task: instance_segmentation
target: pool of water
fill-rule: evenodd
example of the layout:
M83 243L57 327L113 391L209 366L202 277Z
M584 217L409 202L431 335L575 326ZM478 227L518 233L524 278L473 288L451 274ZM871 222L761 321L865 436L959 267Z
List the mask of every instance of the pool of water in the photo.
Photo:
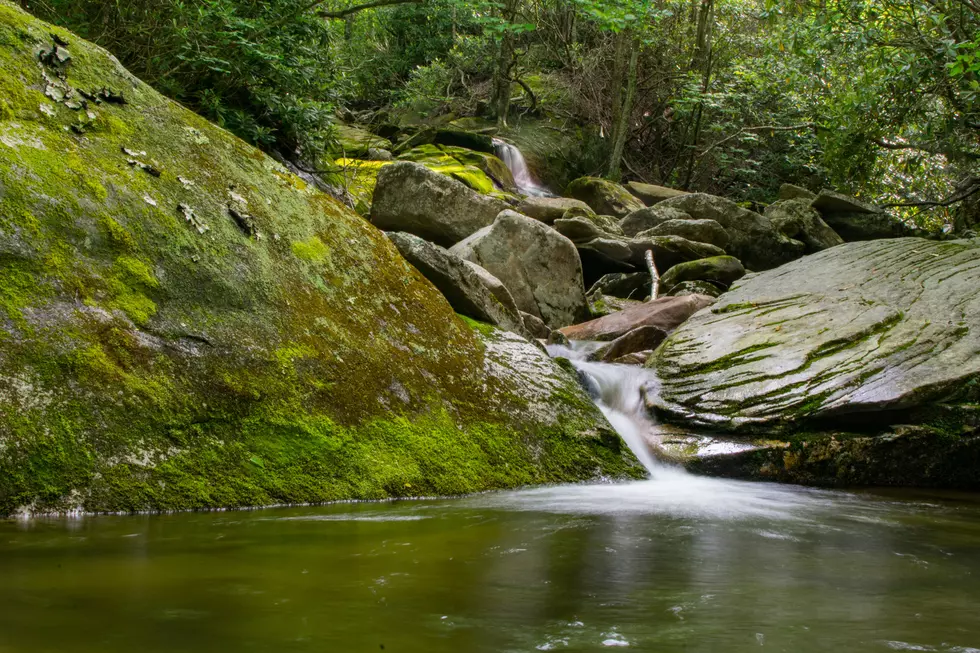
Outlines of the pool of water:
M450 500L357 504L235 512L0 522L0 652L207 652L224 651L422 652L603 651L620 648L648 651L980 651L980 497L972 495L849 493L696 478L671 472L647 482L535 489Z

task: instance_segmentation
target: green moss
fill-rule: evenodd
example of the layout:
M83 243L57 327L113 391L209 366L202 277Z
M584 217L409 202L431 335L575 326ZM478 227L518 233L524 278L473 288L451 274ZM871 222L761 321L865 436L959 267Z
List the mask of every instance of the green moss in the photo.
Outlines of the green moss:
M321 263L327 260L330 256L330 248L317 236L312 236L309 239L292 243L292 250L294 255L298 258L313 263Z
M471 329L485 336L493 336L497 329L492 325L472 319L461 314L455 314L459 319Z

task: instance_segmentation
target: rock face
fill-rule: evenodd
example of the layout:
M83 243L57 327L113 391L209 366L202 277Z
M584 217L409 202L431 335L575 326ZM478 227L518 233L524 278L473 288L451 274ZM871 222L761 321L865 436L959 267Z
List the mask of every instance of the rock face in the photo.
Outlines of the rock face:
M743 208L726 199L701 193L697 193L667 200L657 205L657 209L670 208L682 211L699 220L713 220L721 224L731 237L726 251L742 261L746 267L754 271L771 269L802 256L805 248L803 243L788 238L778 231L766 217Z
M649 295L651 288L651 278L649 272L636 272L634 273L617 273L604 275L589 289L588 294L590 295L596 292L615 297L640 300Z
M666 235L673 235L682 237L690 241L707 243L723 249L727 246L730 240L728 233L719 223L713 220L668 220L643 233L657 236Z
M387 234L404 258L438 289L456 312L477 320L489 323L509 331L523 333L523 323L516 308L509 308L495 296L491 286L506 290L503 284L487 273L492 278L484 282L484 277L466 264L470 263L451 254L445 249L410 234L391 232Z
M549 328L558 328L581 321L589 316L580 259L574 245L565 237L538 221L509 210L500 213L492 225L477 232L451 249L451 253L480 265L503 282L511 292L520 310L541 318Z
M714 298L697 296L663 297L653 301L636 304L624 310L590 321L561 329L562 333L571 340L612 341L639 327L653 326L670 333L698 311L714 302Z
M0 1L0 281L0 512L169 510L416 495L440 495L609 475L625 477L643 475L572 376L518 336L466 323L378 230L268 157L150 89L119 66L105 51ZM88 105L95 118L43 95L49 84L53 95L103 90L119 100ZM54 48L52 33L68 44L72 64L58 69L39 63L37 53Z
M449 247L491 223L498 214L508 206L502 200L482 195L460 182L433 171L417 163L402 161L383 166L378 174L371 210L371 222L379 228L388 231L403 231L443 246Z
M592 215L592 209L584 202L570 198L528 197L519 204L516 211L550 225L564 216L569 209L578 209Z
M782 184L779 189L778 194L778 200L806 199L808 202L816 199L816 194L802 187L791 184Z
M777 270L745 278L710 310L695 316L668 339L650 362L661 381L661 393L654 404L663 413L688 422L730 432L791 430L838 421L853 429L863 422L875 424L930 422L938 404L971 404L980 399L977 383L980 376L980 296L975 292L980 279L980 241L935 242L909 238L842 245L789 264Z
M566 189L566 195L584 202L596 213L602 215L611 215L621 219L630 213L644 207L643 203L628 192L624 187L605 179L590 177L582 177L571 182Z
M824 222L817 211L812 208L809 200L803 198L778 201L767 207L764 214L771 221L775 228L788 237L804 243L807 253L814 253L843 243L845 241L830 227Z
M876 207L851 197L823 189L812 203L812 207L818 211L824 220L844 241L849 242L902 237L911 235L912 231L906 224Z
M662 201L688 194L687 192L657 185L641 183L642 182L631 181L626 184L626 188L636 197L648 206L652 206Z

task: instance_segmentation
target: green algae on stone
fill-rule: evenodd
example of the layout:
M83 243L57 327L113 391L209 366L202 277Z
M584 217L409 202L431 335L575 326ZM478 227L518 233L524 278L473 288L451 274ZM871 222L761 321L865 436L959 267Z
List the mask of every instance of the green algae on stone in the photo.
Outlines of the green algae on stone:
M0 0L0 80L4 107L0 114L0 414L0 516L18 512L184 509L466 492L531 483L636 476L637 465L575 383L527 342L495 345L456 318L442 296L401 258L383 234L331 198L311 188L278 163L140 83L102 49L32 18L6 0ZM127 103L89 102L94 118L85 130L71 130L78 114L63 105L42 111L43 91L51 75L36 54L50 45L52 31L71 42L66 84L79 93L108 89ZM231 203L251 215L257 235L248 237L228 212ZM517 360L532 359L534 374L521 373ZM186 207L208 230L194 228L181 208ZM136 160L160 172L158 177L127 161Z

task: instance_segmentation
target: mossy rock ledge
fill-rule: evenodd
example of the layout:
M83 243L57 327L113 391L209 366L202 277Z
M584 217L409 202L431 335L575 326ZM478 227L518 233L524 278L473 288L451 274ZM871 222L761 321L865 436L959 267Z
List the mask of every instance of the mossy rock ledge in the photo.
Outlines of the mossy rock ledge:
M545 482L640 476L642 470L568 372L522 339L457 318L443 297L408 264L376 228L292 175L270 158L153 91L127 72L105 51L0 1L0 515L66 511L174 510L462 493Z
M661 389L651 404L664 419L696 430L778 440L730 459L694 462L693 468L712 473L824 484L878 484L980 487L980 293L980 240L937 242L913 238L843 244L772 270L743 278L713 306L698 313L671 335L647 364L658 374Z

